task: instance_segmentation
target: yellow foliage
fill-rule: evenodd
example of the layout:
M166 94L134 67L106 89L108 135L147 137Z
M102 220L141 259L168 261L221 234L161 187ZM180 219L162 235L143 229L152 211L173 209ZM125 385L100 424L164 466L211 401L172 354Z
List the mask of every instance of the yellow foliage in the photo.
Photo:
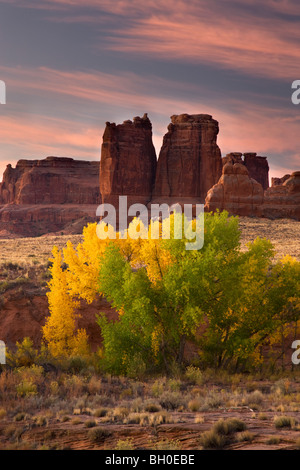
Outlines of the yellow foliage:
M88 353L88 348L87 335L85 330L79 330L75 333L75 322L76 318L74 312L79 303L73 299L69 292L66 272L61 268L62 260L62 256L60 251L54 246L53 253L53 264L50 270L52 275L52 279L49 283L50 290L47 294L48 298L50 316L47 318L45 326L43 328L43 337L48 346L49 350L54 357L69 355L84 355Z

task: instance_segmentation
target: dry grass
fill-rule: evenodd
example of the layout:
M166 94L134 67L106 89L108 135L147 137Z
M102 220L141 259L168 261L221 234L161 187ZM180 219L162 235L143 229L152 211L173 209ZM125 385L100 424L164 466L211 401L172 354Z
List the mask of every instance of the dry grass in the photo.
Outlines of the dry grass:
M299 446L299 427L296 422L300 409L299 391L300 377L296 372L273 376L263 380L261 376L239 376L215 372L214 376L203 370L203 382L195 398L195 386L184 375L177 381L181 384L180 391L172 391L173 382L163 377L159 381L165 385L162 395L153 398L154 379L145 380L142 385L131 379L112 377L91 371L90 367L76 375L70 375L70 371L60 370L43 374L38 366L3 371L0 375L0 449L42 448L47 449L68 447L74 449L140 449L197 449L201 446L209 449L252 447L259 446L283 448ZM278 395L276 385L288 378L293 379L283 395ZM34 386L34 393L19 393L19 385L25 381ZM258 402L262 411L256 415L247 403ZM135 392L122 398L122 391L131 388ZM160 409L159 401L165 403L167 397L168 409ZM278 408L284 401L284 410L278 413ZM94 383L102 385L95 389ZM248 391L254 386L254 391Z
M21 264L33 264L38 263L43 264L47 263L50 257L53 246L57 246L59 249L65 247L68 240L70 240L75 246L82 241L82 235L64 235L60 236L47 236L32 238L1 239L0 240L0 263L8 262L8 261Z
M294 257L300 261L300 222L295 220L285 219L272 220L268 219L256 218L240 217L240 226L242 235L241 240L243 250L247 243L256 239L257 237L269 239L275 247L276 251L275 259L279 259L288 254L289 255Z
M280 258L284 255L288 254L300 260L300 222L288 219L281 219L275 220L256 218L240 217L240 226L242 235L241 240L243 250L247 242L252 241L258 237L270 239L276 249L276 258ZM54 245L60 248L64 247L69 239L75 246L82 241L82 235L63 235L61 236L45 236L34 238L0 239L0 263L7 261L22 263L46 263L51 255L51 250Z

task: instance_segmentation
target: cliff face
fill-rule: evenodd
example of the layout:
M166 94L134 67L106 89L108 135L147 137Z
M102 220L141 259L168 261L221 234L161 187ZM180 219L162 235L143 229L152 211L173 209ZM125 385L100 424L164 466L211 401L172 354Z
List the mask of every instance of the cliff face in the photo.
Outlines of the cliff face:
M248 171L251 178L255 180L262 185L263 189L266 190L269 186L269 167L267 157L258 156L256 153L245 153L233 152L228 154L222 158L223 166L227 163L239 163L245 165Z
M217 137L219 130L218 122L213 119L210 115L202 114L193 115L184 114L180 115L175 115L171 117L171 122L168 127L168 131L163 140L163 144L159 155L153 199L157 200L169 198L174 198L174 202L183 198L193 198L203 202L207 192L218 180L221 175L222 167L221 153L217 143Z
M206 197L205 211L227 210L230 214L235 215L258 217L264 217L273 219L280 218L288 218L300 220L300 171L292 173L289 177L279 178L273 186L264 191L261 184L251 178L247 169L243 163L228 163L224 164L222 176L217 184L211 188Z
M259 156L255 153L244 153L244 163L249 172L250 177L254 179L261 184L265 191L269 186L269 167L267 157Z
M11 203L24 205L39 204L100 204L99 182L99 166L98 162L78 161L68 158L48 157L43 160L20 160L17 164L15 169L9 164L3 175L3 180L0 184L0 204L9 204Z
M77 161L70 158L48 157L42 160L20 160L14 169L8 164L3 176L3 180L0 184L0 237L25 236L33 237L49 233L81 233L83 226L90 222L96 221L96 209L101 200L99 188L99 162Z
M276 184L264 192L264 216L271 218L292 218L300 221L300 171L296 171L289 176L286 176L281 179L283 183Z
M146 113L142 118L136 117L123 123L118 125L107 122L103 137L103 142L101 151L100 172L100 190L102 198L102 202L117 205L119 195L128 196L128 204L139 203L147 204L151 198L155 178L156 166L157 162L155 149L152 140L152 125Z

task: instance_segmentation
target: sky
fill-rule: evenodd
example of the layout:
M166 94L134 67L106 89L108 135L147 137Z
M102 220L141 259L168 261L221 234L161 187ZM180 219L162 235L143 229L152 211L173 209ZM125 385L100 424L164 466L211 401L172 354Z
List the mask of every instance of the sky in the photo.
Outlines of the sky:
M102 137L106 121L121 123L125 120L148 113L153 127L153 141L158 155L171 115L184 113L193 114L208 113L219 122L218 142L223 156L230 152L253 152L268 157L271 177L280 176L300 169L300 106L292 103L292 82L300 78L300 2L296 0L208 0L148 0L144 2L135 0L0 0L0 79L6 83L6 104L0 104L0 181L7 163L14 165L20 159L41 159L51 155L96 161L100 160Z

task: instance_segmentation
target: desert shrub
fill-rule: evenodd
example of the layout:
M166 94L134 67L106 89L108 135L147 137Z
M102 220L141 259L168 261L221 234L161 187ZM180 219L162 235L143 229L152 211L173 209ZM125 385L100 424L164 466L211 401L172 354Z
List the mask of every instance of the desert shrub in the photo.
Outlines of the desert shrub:
M230 418L225 420L223 419L219 420L218 422L214 424L213 429L216 432L221 435L229 435L238 432L245 431L247 427L245 423L241 420L237 418Z
M222 419L217 422L213 425L212 429L202 434L200 441L201 446L205 449L221 449L225 447L230 441L230 437L237 432L241 432L246 430L246 424L242 421L237 418L230 418L226 420Z
M237 441L240 442L251 442L253 441L255 437L253 433L248 432L250 431L245 431L240 433L239 433L237 437Z
M36 425L42 427L47 425L49 420L49 417L45 415L39 415L34 418L34 420Z
M151 413L159 412L161 408L160 406L154 403L149 403L145 405L145 411Z
M222 449L226 446L227 442L227 440L225 436L220 434L214 430L210 430L203 433L200 438L200 444L203 448L208 450L210 449L214 449L218 450Z
M91 441L96 443L104 440L111 435L111 432L106 429L102 427L95 427L91 429L90 429L88 433L88 437Z
M14 421L21 421L25 420L26 416L27 415L23 412L19 412L21 413L17 413L14 418Z
M188 404L188 408L193 412L197 412L200 408L202 403L199 399L192 399L194 400L190 400Z
M266 442L267 445L277 445L281 442L281 438L279 437L273 437L269 438Z
M151 388L151 392L152 396L156 397L156 398L161 396L162 395L164 391L166 386L166 382L165 379L157 379L153 384Z
M129 415L129 409L125 407L118 407L114 409L113 413L114 419L123 421L122 420Z
M34 365L33 365L29 367L21 367L17 369L16 370L17 375L19 376L21 380L25 380L30 381L36 384L40 384L44 379L44 370L42 366Z
M200 369L196 367L192 366L188 366L185 372L185 376L188 381L196 385L202 385L203 381L203 375Z
M92 376L87 385L87 389L90 394L95 394L100 392L102 383L101 378L94 376Z
M181 445L179 441L177 440L173 440L165 439L155 443L154 448L156 450L174 450L176 451L181 450Z
M274 424L277 429L284 428L290 428L294 426L295 424L295 420L292 418L288 416L279 416L275 417L274 418Z
M258 415L258 419L263 420L263 421L268 419L268 416L264 413L259 413Z
M200 424L204 423L205 420L203 416L201 415L196 415L194 420L195 424Z
M131 439L127 439L125 440L119 440L116 445L115 450L121 451L126 450L134 450L134 447Z
M23 397L27 397L32 396L37 394L37 388L36 384L26 380L23 380L18 384L16 388L18 396Z
M161 407L167 410L174 410L182 406L183 402L183 398L181 394L177 392L171 392L167 391L163 393L159 399L159 404L160 402Z
M94 411L94 416L97 417L105 417L107 415L108 411L108 409L106 408L99 408Z
M223 400L219 393L209 393L207 397L206 396L202 407L204 409L202 410L216 409L223 405Z
M147 366L145 361L143 358L142 354L138 353L136 353L129 359L127 365L126 374L129 378L136 379L136 380L143 379L147 370Z
M16 425L10 424L3 430L5 436L9 438L10 438L14 437L17 430L18 429Z
M59 383L56 381L51 381L49 385L49 387L51 395L58 395L60 390L59 389Z
M85 422L85 427L90 428L92 428L96 426L97 424L98 423L94 420L89 420Z
M161 412L154 413L152 414L148 417L149 421L149 424L152 426L156 426L158 425L172 423L173 421L172 415L165 411L161 411Z
M79 374L83 371L84 371L88 369L89 362L88 357L78 356L70 356L72 357L68 358L65 366L66 367L66 371L71 373L74 374Z
M124 424L140 424L141 420L145 415L145 413L136 412L132 412L123 420Z
M64 386L68 394L72 397L81 396L85 390L86 384L84 378L80 376L76 375L72 375L70 376L66 376L64 379Z
M23 277L19 277L17 278L12 280L2 281L0 283L0 294L2 294L9 290L19 287L30 282L30 279L28 278Z
M7 364L12 367L16 368L19 367L29 367L37 363L41 360L41 356L37 349L34 348L33 341L29 337L25 337L22 342L16 342L16 352L8 351L7 354Z
M290 381L289 380L285 378L286 379L281 379L275 382L272 387L272 392L279 396L281 395L285 395L288 393L290 385Z
M295 447L298 451L299 449L300 451L300 438L298 438L297 440L296 438Z
M169 379L167 383L167 386L169 390L173 392L180 391L181 387L181 381L176 379Z
M255 390L246 397L246 402L249 404L253 404L257 405L262 403L264 399L264 396L262 392L258 390Z

